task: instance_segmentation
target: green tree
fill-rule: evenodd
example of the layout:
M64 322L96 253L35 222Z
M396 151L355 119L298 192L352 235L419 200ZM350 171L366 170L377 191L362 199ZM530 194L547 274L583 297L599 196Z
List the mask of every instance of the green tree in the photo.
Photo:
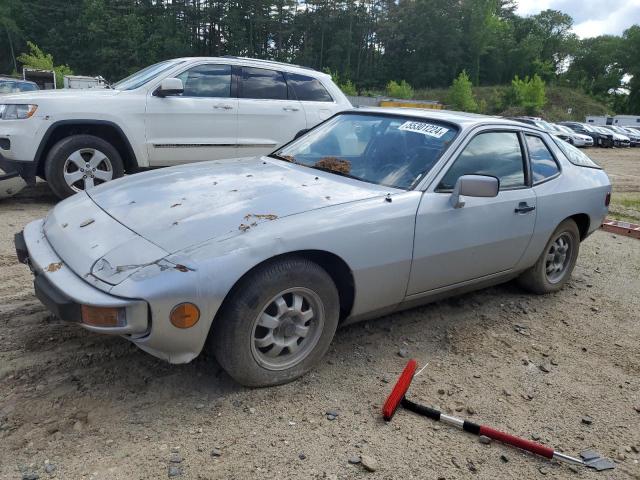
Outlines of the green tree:
M464 69L454 81L448 91L447 102L451 107L452 109L457 110L471 112L476 112L478 109L478 105L473 94L472 87L472 83Z
M414 92L412 87L404 80L398 83L391 79L386 86L386 94L393 98L405 99L409 99L413 98Z
M72 75L73 71L66 65L62 65L54 66L53 55L44 53L35 43L27 42L31 53L23 53L18 57L18 61L23 64L23 67L40 70L47 70L55 72L56 82L57 88L63 88L65 75Z
M536 74L531 78L527 77L520 79L517 75L512 82L512 96L514 105L524 108L527 114L532 115L539 113L546 103L545 82Z

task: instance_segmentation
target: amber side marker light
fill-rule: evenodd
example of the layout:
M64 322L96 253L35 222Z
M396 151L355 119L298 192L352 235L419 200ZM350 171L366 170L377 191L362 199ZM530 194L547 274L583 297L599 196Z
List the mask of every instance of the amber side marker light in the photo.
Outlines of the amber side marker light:
M125 309L112 307L99 307L84 305L81 306L82 322L88 325L99 327L120 327L124 326L126 322Z
M182 303L175 306L171 312L170 317L170 321L175 327L184 329L193 327L198 322L200 315L198 307L191 303Z

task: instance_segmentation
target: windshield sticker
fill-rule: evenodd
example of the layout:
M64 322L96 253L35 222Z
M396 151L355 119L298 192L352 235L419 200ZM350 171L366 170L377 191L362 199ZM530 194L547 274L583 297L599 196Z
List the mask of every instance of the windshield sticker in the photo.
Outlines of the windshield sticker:
M446 128L438 125L436 125L427 123L411 121L407 121L398 128L399 130L412 132L419 133L437 138L440 138L450 130Z

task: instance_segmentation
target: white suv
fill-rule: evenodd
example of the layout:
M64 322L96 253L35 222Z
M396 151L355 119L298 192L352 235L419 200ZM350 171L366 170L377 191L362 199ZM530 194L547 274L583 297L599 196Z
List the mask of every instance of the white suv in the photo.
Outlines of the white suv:
M168 60L148 67L106 89L43 91L1 96L0 101L0 168L7 172L16 171L28 182L34 182L37 175L45 179L60 198L141 169L200 161L252 156L268 153L337 112L351 108L350 102L326 74L311 69L275 62L235 57L199 57Z

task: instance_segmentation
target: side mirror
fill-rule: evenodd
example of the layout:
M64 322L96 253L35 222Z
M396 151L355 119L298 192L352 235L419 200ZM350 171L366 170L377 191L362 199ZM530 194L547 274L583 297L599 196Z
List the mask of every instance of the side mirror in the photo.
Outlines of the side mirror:
M184 93L184 88L182 80L177 78L165 78L159 86L153 93L154 96L163 97L177 95Z
M497 197L499 190L499 179L495 177L482 175L462 175L456 182L454 189L450 198L450 202L453 208L462 208L466 203L460 199L460 196L481 197Z

